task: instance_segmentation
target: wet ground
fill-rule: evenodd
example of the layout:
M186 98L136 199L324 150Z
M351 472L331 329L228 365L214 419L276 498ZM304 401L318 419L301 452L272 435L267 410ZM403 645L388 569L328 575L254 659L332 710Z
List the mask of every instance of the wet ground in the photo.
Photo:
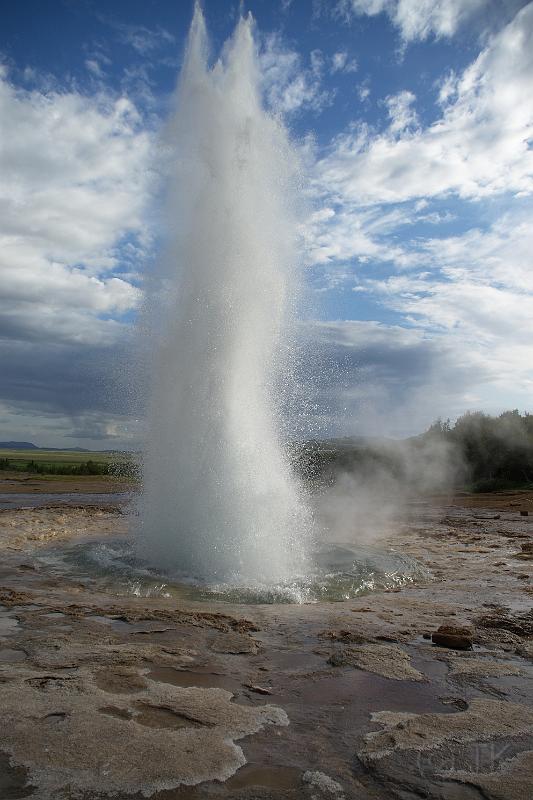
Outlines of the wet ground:
M67 507L78 506L101 507L110 504L118 506L128 504L133 496L130 492L110 493L99 493L85 492L81 493L71 492L63 492L59 494L51 492L4 492L0 492L0 510L11 509L42 508L51 507Z
M68 503L0 512L0 798L103 800L107 797L166 800L204 800L214 798L289 800L317 798L479 800L530 800L533 775L533 708L532 517L520 514L530 508L531 495L515 494L419 503L387 544L425 564L431 577L401 588L373 592L345 602L298 605L243 605L118 594L93 576L61 571L45 556L49 549L91 537L128 536L128 519L108 496L103 507ZM433 645L429 637L442 624L473 626L472 650L454 650Z

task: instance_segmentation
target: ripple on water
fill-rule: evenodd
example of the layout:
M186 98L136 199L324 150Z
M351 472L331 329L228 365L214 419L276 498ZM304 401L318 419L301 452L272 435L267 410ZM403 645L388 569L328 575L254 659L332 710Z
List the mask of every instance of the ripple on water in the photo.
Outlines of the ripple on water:
M231 581L206 583L189 576L163 573L150 567L137 557L131 542L123 536L104 540L95 538L73 543L62 543L51 545L42 553L41 558L52 571L97 581L105 591L125 596L156 597L249 604L266 603L280 603L331 602L347 600L375 591L405 586L431 577L426 568L410 557L392 550L355 546L348 544L324 544L316 548L311 559L312 566L308 574L274 585L245 582L236 575Z

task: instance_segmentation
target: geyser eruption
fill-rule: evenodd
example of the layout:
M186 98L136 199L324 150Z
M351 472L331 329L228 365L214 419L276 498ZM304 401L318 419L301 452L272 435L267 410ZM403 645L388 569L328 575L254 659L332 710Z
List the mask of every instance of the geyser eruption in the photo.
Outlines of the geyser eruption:
M210 580L266 583L283 581L305 570L306 543L311 527L310 514L284 452L280 405L291 381L290 330L299 281L294 196L298 163L282 124L263 109L251 18L241 19L219 62L208 67L205 25L201 10L196 6L177 94L177 107L166 134L172 162L168 205L168 247L157 276L158 293L148 300L154 342L148 432L138 540L144 556L155 565Z

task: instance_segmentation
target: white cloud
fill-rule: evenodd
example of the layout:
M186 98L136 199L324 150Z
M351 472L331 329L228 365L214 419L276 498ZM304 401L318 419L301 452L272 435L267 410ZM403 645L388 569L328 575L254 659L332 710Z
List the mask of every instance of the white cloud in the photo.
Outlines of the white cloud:
M387 211L380 209L357 210L349 208L325 206L310 216L304 231L307 259L310 264L335 265L328 277L328 282L338 283L338 268L336 264L344 264L356 258L362 263L369 261L392 262L396 265L409 265L411 258L406 250L391 239L388 235L400 226L412 224L414 218L408 210L395 209ZM353 279L353 270L345 274Z
M421 258L429 258L432 264L440 267L447 280L460 280L468 278L474 282L505 288L526 296L533 293L533 274L531 267L533 248L533 229L531 225L531 210L528 202L526 211L509 211L499 218L488 230L472 229L461 235L427 240L421 243Z
M363 104L369 97L371 92L369 82L367 78L366 80L362 82L357 85L357 91L359 99Z
M0 137L0 168L2 175L0 195L0 334L32 339L37 335L42 339L96 342L115 335L121 324L105 319L110 315L119 316L138 305L139 291L119 270L134 272L149 242L143 214L150 191L151 136L143 127L139 112L127 98L88 97L72 92L50 91L46 93L17 89L4 77L0 82L0 116L3 121Z
M385 101L388 111L390 122L389 130L391 134L399 134L416 125L418 120L415 110L412 107L416 99L415 95L411 91L404 90L397 94L387 97Z
M163 26L158 26L152 29L145 26L123 23L109 17L101 16L100 21L108 25L117 31L120 39L124 43L132 47L139 55L146 56L153 54L156 51L175 42L175 37L167 30Z
M339 12L348 18L352 15L362 15L375 16L381 13L386 13L394 26L398 28L402 38L406 43L418 40L424 40L432 36L436 38L448 38L454 35L459 27L484 7L490 5L490 0L342 0L338 5Z
M358 67L356 59L349 59L347 51L340 51L333 54L331 58L331 73L341 72L352 73L357 71Z
M86 59L85 64L86 68L97 78L102 78L104 74L100 64L96 59Z
M369 321L332 321L311 323L306 332L308 339L319 349L322 360L331 366L316 387L317 426L321 434L344 435L409 436L424 430L438 417L458 416L470 407L474 396L487 400L487 388L490 396L492 373L478 353L456 347L453 341L429 335L422 329Z
M401 316L409 326L448 352L458 365L469 362L477 372L483 367L483 381L473 379L468 384L483 408L528 407L533 386L533 280L531 274L531 254L533 247L529 209L505 214L487 230L473 229L459 236L417 240L412 243L411 265L418 268L381 279L370 277L362 278L356 288L365 291L377 301ZM435 368L439 373L443 366L437 362Z
M362 204L405 201L412 198L436 196L455 193L461 197L476 199L504 192L529 195L533 189L533 47L533 3L521 10L510 24L492 39L472 64L459 77L447 76L441 96L444 107L442 116L428 127L412 129L403 125L410 108L409 92L397 96L390 127L379 135L361 123L335 139L330 151L318 165L319 180L328 191L348 202Z
M310 55L310 68L304 67L300 55L295 51L287 48L279 34L270 34L264 41L259 57L263 89L269 106L277 112L292 113L306 109L319 112L332 101L334 93L323 88L322 75L324 60L321 51L315 49Z
M476 60L460 74L448 73L438 87L441 117L425 128L416 115L414 94L406 90L384 100L391 120L383 133L357 123L334 141L328 153L317 162L315 188L324 208L307 230L311 262L323 268L322 289L353 290L361 301L398 319L397 325L337 323L343 328L345 357L357 362L356 379L337 391L339 418L359 420L359 429L377 423L400 432L405 421L411 419L410 433L428 423L428 415L456 416L473 407L497 413L509 407L530 408L533 379L533 306L531 202L528 198L533 191L533 54L533 7L533 3L517 14L514 20L488 41ZM507 209L489 225L485 222L458 235L429 234L427 226L450 222L464 208L478 220L493 219L497 207ZM475 212L469 211L465 201L476 201ZM410 239L408 227L417 223L416 234ZM499 205L484 203L485 198L496 198Z

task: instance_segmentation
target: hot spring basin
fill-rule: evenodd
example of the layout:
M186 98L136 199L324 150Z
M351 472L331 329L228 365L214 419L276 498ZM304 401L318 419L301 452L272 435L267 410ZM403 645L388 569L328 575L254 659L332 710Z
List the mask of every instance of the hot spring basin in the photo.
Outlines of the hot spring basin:
M192 600L250 604L329 602L345 601L374 591L400 587L431 578L428 570L414 559L391 549L340 543L322 543L312 553L308 572L277 584L269 585L244 581L237 574L228 580L204 581L201 577L167 572L155 569L142 561L135 553L131 540L123 536L110 538L87 538L80 541L51 546L39 555L39 560L55 573L96 583L101 591L122 596L161 597Z

